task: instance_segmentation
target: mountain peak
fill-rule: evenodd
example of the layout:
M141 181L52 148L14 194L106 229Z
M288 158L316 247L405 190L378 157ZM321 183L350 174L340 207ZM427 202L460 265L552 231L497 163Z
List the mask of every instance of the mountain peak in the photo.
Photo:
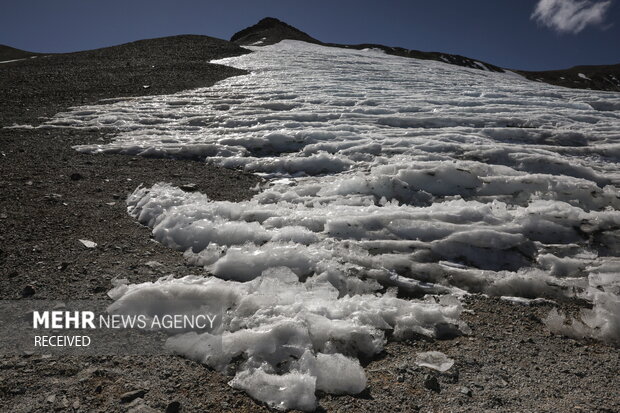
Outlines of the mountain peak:
M236 33L231 37L231 41L238 44L245 45L255 44L259 42L260 45L267 45L277 43L285 39L298 40L307 42L320 44L321 42L313 38L306 33L276 18L270 17L265 17L256 24L240 31Z

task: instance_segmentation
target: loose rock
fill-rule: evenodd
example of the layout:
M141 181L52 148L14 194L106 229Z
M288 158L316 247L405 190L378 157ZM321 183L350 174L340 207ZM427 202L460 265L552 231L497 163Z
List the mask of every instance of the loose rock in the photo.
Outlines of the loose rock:
M138 389L140 390L136 390L124 393L120 396L120 399L121 403L128 403L136 399L137 398L142 397L146 394L146 390L142 389Z
M179 413L181 410L181 403L177 401L172 401L174 402L169 403L167 407L166 408L165 413Z
M28 285L24 287L21 293L21 295L23 298L27 298L33 296L35 293L35 289L32 285Z
M438 393L441 391L440 385L436 377L431 375L426 375L424 380L424 384L425 388Z

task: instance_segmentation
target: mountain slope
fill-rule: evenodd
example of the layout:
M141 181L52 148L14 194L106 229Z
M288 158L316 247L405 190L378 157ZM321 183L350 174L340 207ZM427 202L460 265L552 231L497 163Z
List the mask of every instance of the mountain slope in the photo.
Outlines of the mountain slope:
M250 45L254 44L267 45L274 44L286 39L304 41L309 43L322 44L321 42L298 29L279 20L271 17L266 17L254 25L240 31L236 33L231 37L230 41L241 45Z
M181 35L162 38L143 40L115 46L81 52L54 54L0 65L0 90L3 98L0 102L0 124L12 124L22 117L29 118L54 114L64 107L96 101L105 98L172 93L182 90L208 86L231 75L240 75L242 71L220 65L208 63L212 59L228 57L250 52L230 42L206 36ZM31 107L46 108L45 112L35 114ZM21 58L14 54L9 56L14 60Z
M539 81L555 85L572 88L614 91L620 91L620 64L615 65L577 66L569 69L545 71L516 71L530 80Z
M325 46L360 50L370 48L379 49L390 55L428 60L434 60L465 67L496 72L513 71L533 81L538 81L558 86L581 89L587 89L613 91L620 91L620 65L577 66L569 69L545 71L528 71L507 69L481 61L463 56L437 52L428 52L375 44L369 44L347 45L323 42L292 26L275 18L268 17L263 19L256 24L238 32L232 36L231 41L240 45L258 45L262 46L277 43L285 39L298 40Z
M268 17L261 20L255 25L251 26L236 33L231 38L232 42L242 45L258 45L262 46L274 44L286 39L293 40L298 40L310 43L326 46L360 50L371 48L383 50L386 54L428 60L435 60L466 67L497 72L505 72L502 68L488 63L479 61L462 56L436 52L426 52L398 47L393 47L376 44L370 44L346 45L335 43L327 43L317 40L306 33L290 25L275 18Z
M39 55L39 53L30 52L15 48L5 45L0 45L0 61L14 60L26 58Z

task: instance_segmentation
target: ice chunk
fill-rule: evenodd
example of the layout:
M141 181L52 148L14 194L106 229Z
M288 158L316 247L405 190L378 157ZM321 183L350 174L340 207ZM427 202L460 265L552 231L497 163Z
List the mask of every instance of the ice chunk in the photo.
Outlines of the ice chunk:
M363 368L360 366L359 361L345 356L341 354L326 354L320 353L315 356L307 350L298 362L298 368L300 371L307 372L316 377L316 388L331 394L358 394L366 388L366 377Z
M522 305L529 306L533 304L535 305L542 304L557 304L555 301L542 298L528 299L529 298L519 297L505 296L501 296L500 299L511 303Z
M543 321L550 331L555 333L578 338L591 337L615 343L620 343L620 300L616 294L597 291L599 292L593 292L594 297L593 299L594 307L590 310L583 310L579 319L573 318L569 324L566 323L567 317L559 312L554 308Z
M94 241L83 239L79 239L79 242L85 246L87 248L93 248L97 247L97 243L94 242Z
M232 387L244 390L253 397L266 403L272 408L283 411L294 409L305 411L313 411L316 407L315 389L316 385L316 378L304 373L296 372L287 373L282 375L270 374L259 368L253 371L245 371L239 374L232 380L229 383Z
M447 357L444 353L436 351L431 351L427 352L418 353L415 360L416 365L433 369L442 372L449 370L454 364L454 360Z

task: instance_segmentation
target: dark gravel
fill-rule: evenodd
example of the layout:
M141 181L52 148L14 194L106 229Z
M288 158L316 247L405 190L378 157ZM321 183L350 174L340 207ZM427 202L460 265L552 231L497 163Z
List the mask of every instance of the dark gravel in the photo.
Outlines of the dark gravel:
M201 269L187 267L180 253L151 242L149 231L127 216L124 198L139 185L167 181L178 185L191 184L214 199L240 200L250 197L258 178L243 173L211 167L197 162L79 154L70 146L109 139L115 130L95 131L0 129L0 297L5 300L105 298L114 277L126 277L132 282L152 280L166 274L202 273ZM425 412L495 411L500 412L620 412L620 358L618 350L594 341L577 341L549 334L540 320L550 311L550 305L531 307L511 304L495 299L475 296L468 298L466 320L472 328L472 335L446 340L421 340L388 344L384 354L367 363L368 389L358 396L320 395L320 411ZM249 412L268 410L226 383L230 378L191 361L176 356L147 356L63 357L39 354L18 356L0 356L0 411L15 412L79 411L83 412L170 411L192 412L219 411ZM206 86L241 71L205 63L208 59L243 53L235 44L200 36L178 36L94 51L38 58L0 65L0 118L2 125L33 124L71 105L94 102L105 97L173 92L192 87ZM455 359L455 366L443 375L414 365L415 353L436 349ZM77 239L89 239L99 244L93 249L85 248ZM579 310L576 303L562 303L561 308L572 313ZM145 265L150 261L158 261L162 266Z
M160 269L185 274L187 270L179 254L150 241L148 231L127 215L124 199L141 183L149 185L163 180L180 185L191 183L214 199L238 200L250 197L258 179L249 174L208 166L199 162L79 154L72 149L72 145L92 143L111 138L116 130L80 131L64 129L1 129L0 133L0 295L4 299L19 298L26 286L34 287L33 299L105 297L112 278L122 275L134 280L152 278L152 274L145 276L142 262L157 260L172 265ZM26 124L37 125L44 119L72 105L94 103L103 98L169 93L191 88L208 86L229 76L243 74L241 70L207 63L211 59L248 53L244 49L225 41L204 36L178 36L169 38L140 41L105 49L35 58L0 65L0 125ZM85 248L77 239L89 239L99 244L95 249Z
M247 50L229 42L205 36L182 35L170 37L138 41L113 47L66 54L41 55L35 58L0 64L0 89L2 96L0 103L0 125L4 126L16 123L36 123L40 117L48 117L70 106L93 103L105 98L173 93L187 89L209 86L218 81L228 77L246 73L242 70L220 65L208 64L209 60L245 54Z
M600 90L620 92L620 63L613 65L583 66L577 66L569 69L544 71L516 71L520 74L533 81L540 81L559 86L571 88ZM580 73L586 77L580 76Z

